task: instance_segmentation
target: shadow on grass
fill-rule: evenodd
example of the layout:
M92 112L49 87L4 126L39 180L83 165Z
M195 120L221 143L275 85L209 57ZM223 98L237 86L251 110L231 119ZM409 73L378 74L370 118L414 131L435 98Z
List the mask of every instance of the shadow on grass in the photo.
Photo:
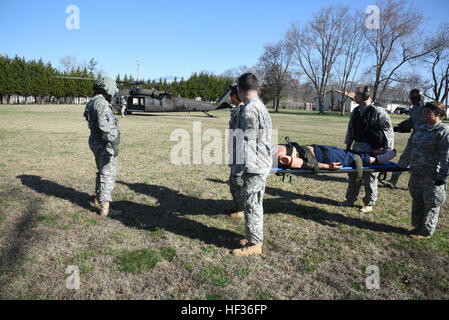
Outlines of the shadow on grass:
M159 186L136 183L132 184L121 182L117 182L129 187L133 191L158 198L159 206L154 206L128 201L117 201L113 203L113 207L125 211L123 215L113 218L130 227L151 231L158 228L193 239L197 239L209 244L227 248L235 248L235 238L242 238L239 234L230 231L208 226L181 216L183 215L206 214L214 214L223 213L224 207L229 202L224 200L205 200L183 195L174 190ZM67 200L87 210L92 211L97 211L89 202L94 200L93 196L42 178L34 175L21 175L16 177L21 180L23 185L27 186L37 192Z
M403 228L365 220L355 217L349 217L339 213L330 213L324 210L311 206L302 205L291 202L287 202L284 200L302 199L300 200L311 201L316 203L332 205L338 205L337 201L320 197L299 194L275 188L266 187L266 193L275 196L281 197L281 199L264 199L264 214L271 214L278 213L280 212L293 215L304 219L311 220L324 225L335 227L339 224L342 224L361 229L371 230L376 232L393 233L404 235L408 235L408 230ZM216 183L221 183L226 184L226 181L214 179L206 179L209 181Z
M85 209L90 211L94 211L96 209L89 203L94 201L94 197L86 193L78 191L72 188L66 187L54 182L47 180L43 179L39 176L31 175L20 175L15 178L20 179L23 185L27 186L32 189L39 193L57 197L71 202Z
M32 201L28 205L23 214L19 218L8 238L7 245L1 250L0 259L0 271L6 270L20 263L20 261L23 257L23 252L34 236L35 240L39 237L30 231L34 226L34 222L41 206L36 202Z
M328 198L318 197L319 196L305 195L301 194L270 187L267 186L265 189L265 193L274 196L287 200L291 200L298 199L312 202L322 204L337 206L339 202ZM214 183L227 184L227 181L220 180L216 179L209 179L209 178L205 180L207 180ZM267 200L271 200L269 199L264 200L264 204Z

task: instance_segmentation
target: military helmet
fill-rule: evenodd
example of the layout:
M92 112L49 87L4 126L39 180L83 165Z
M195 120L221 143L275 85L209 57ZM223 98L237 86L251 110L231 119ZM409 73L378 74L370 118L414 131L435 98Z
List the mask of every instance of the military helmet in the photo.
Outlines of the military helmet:
M112 97L114 97L117 93L119 91L115 81L112 78L108 77L102 77L104 78L96 79L93 86L94 91L103 91L105 92Z

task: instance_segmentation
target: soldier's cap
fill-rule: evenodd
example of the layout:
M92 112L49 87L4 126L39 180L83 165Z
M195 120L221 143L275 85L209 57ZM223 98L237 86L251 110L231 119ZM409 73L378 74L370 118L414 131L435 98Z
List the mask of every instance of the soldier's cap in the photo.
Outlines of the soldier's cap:
M425 104L424 108L428 108L439 113L441 117L444 117L446 114L445 106L441 103L437 102L429 102Z
M117 93L119 91L115 81L112 78L108 77L102 77L104 78L96 79L94 82L93 89L96 90L104 90L109 96L114 97Z

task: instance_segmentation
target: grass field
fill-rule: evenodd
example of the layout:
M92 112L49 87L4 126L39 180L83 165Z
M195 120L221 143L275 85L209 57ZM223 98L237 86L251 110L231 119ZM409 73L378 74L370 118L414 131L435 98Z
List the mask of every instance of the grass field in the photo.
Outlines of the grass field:
M83 106L0 106L0 299L17 299L449 299L449 256L447 203L442 207L439 225L433 238L419 243L406 237L406 233L411 227L410 219L411 199L407 189L408 173L402 175L396 190L379 187L379 198L373 213L361 214L357 208L340 208L336 204L343 200L346 188L346 176L336 174L293 178L292 183L282 183L276 175L268 178L264 206L264 256L237 258L228 254L245 234L244 222L230 220L224 212L231 204L227 182L229 170L226 165L195 165L173 166L170 162L170 151L176 142L170 142L170 135L177 127L192 131L192 121L200 121L203 130L214 128L223 132L228 123L229 111L213 112L218 118L204 117L200 114L170 114L134 115L120 120L122 139L117 180L113 194L113 207L126 211L122 218L101 218L92 206L96 170L93 156L87 143L89 133L86 122L82 116ZM308 112L283 111L272 115L273 127L279 130L280 138L288 135L301 144L312 143L333 145L343 147L348 118L332 114L321 116ZM380 271L380 289L368 290L365 285L367 266L376 265ZM80 290L66 289L66 267L76 265L80 272ZM405 147L408 134L396 134L396 147L400 153ZM392 115L395 125L407 117Z

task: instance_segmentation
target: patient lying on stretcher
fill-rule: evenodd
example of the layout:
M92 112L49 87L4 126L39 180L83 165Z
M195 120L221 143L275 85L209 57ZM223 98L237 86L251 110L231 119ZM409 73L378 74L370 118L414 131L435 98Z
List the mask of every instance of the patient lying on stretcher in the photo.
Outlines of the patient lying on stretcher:
M320 169L337 170L343 167L351 167L355 166L356 159L356 155L359 155L362 161L363 166L368 166L372 164L383 164L387 163L396 156L396 150L389 150L381 149L377 150L372 153L364 153L351 151L347 151L343 149L331 146L321 145L308 145L307 147L318 163ZM278 158L278 167L293 168L311 169L315 166L308 161L306 152L300 146L278 145L274 152L274 159Z

